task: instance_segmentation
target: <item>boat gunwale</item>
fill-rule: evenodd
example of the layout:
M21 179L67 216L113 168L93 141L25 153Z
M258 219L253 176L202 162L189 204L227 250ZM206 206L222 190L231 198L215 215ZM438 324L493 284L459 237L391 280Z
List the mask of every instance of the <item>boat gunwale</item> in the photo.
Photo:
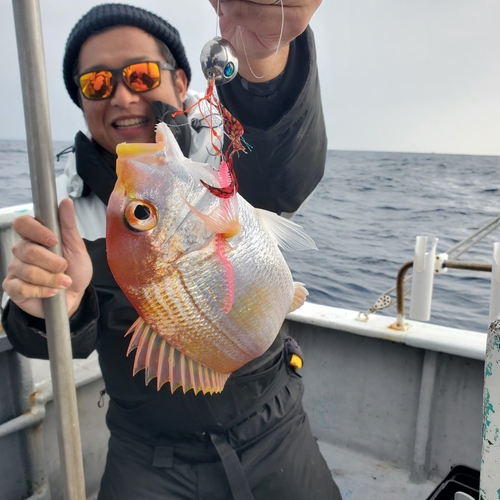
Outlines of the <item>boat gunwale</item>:
M404 331L392 328L395 318L389 316L371 315L366 321L357 319L360 314L356 311L306 302L301 308L287 315L288 320L373 338L405 344L412 347L435 351L483 361L485 361L487 335L484 333L409 320L405 321L409 328Z

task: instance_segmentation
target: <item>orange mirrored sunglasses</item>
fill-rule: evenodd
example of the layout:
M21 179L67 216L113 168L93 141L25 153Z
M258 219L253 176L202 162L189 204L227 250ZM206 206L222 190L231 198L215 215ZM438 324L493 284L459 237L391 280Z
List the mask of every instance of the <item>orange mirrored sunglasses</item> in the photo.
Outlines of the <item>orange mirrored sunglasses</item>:
M116 81L121 77L123 81L130 90L137 93L145 92L153 89L159 86L161 82L161 69L173 71L175 67L165 62L151 61L146 61L137 63L130 64L119 69L110 70L108 69L96 70L83 73L76 76L75 81L85 98L91 100L97 100L106 99L112 96L116 87Z

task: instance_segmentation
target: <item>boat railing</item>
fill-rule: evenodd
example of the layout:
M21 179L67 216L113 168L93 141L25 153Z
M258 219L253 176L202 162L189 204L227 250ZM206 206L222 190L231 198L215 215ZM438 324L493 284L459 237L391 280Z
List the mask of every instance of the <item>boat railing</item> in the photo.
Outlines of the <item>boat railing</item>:
M2 405L0 412L0 439L3 443L0 448L10 451L10 458L15 462L19 454L19 470L24 470L27 488L20 484L18 492L10 491L8 498L25 498L26 488L29 495L26 500L51 500L49 478L52 472L47 465L52 461L52 456L49 460L45 453L44 432L43 427L47 417L47 406L52 403L54 395L50 376L43 361L40 367L45 373L41 376L33 371L33 362L13 351L12 346L0 326L0 369L7 374L0 387L0 398ZM5 278L11 257L11 248L19 238L12 227L13 220L21 214L32 213L32 204L27 204L0 211L0 281ZM96 356L91 356L89 359L74 361L75 386L77 390L101 380L102 376ZM90 484L86 490L96 493L98 484ZM13 446L12 441L18 442L18 446ZM52 407L48 414L54 413ZM10 438L11 444L7 443Z
M500 313L500 243L495 243L493 253L493 263L477 263L457 260L463 255L482 241L494 231L500 227L500 215L489 221L464 239L447 249L444 253L436 254L437 238L431 239L430 251L426 249L428 241L427 236L417 236L414 259L403 264L398 273L396 284L381 294L368 310L358 312L358 321L367 321L370 315L379 311L396 306L398 318L393 327L397 329L407 329L409 325L404 322L404 298L411 292L410 318L427 322L430 318L430 313L434 275L443 273L449 268L492 272L489 319L491 323ZM413 275L406 276L407 271L415 264ZM396 291L396 299L390 295ZM405 288L411 281L411 287ZM403 280L399 279L402 272Z
M396 282L397 315L396 320L390 327L395 329L404 331L408 329L409 325L405 320L405 278L407 271L414 266L414 261L410 260L403 265L398 272ZM445 268L477 271L484 272L492 272L493 264L472 262L449 260L440 256L436 256L436 266L435 271L436 273ZM431 293L427 289L426 293Z

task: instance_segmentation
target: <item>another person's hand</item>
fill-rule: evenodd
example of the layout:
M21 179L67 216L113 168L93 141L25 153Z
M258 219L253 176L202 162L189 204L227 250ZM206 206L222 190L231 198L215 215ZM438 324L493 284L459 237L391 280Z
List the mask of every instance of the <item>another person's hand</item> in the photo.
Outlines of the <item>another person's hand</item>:
M305 30L313 14L320 5L322 0L283 0L284 19L283 32L278 53L275 58L276 49L280 38L282 22L282 10L281 3L273 0L209 0L216 11L219 1L220 28L222 37L230 41L238 53L241 75L248 80L257 82L267 81L279 75L285 68L288 56L288 44Z
M63 253L63 257L56 255L47 248L56 246L57 240L53 232L30 216L19 216L13 223L13 228L22 238L12 249L13 259L8 268L7 275L3 283L3 288L13 302L28 314L40 318L44 317L42 298L52 297L65 289L67 298L68 312L70 317L78 308L84 293L91 280L92 274L92 266L90 258L76 225L73 203L70 199L63 199L59 207L59 214Z

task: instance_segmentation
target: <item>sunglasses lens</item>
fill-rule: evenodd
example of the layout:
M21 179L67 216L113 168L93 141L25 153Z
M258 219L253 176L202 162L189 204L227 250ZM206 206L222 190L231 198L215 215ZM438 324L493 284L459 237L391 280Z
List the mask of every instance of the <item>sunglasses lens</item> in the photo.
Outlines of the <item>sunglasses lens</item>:
M86 73L80 76L79 79L80 87L83 95L88 99L104 99L110 96L112 91L112 73L109 71L104 70L100 71Z
M123 69L123 76L129 87L136 92L144 92L158 87L161 81L160 70L158 64L155 62L144 62L140 63L132 64Z
M161 81L161 71L158 62L142 62L129 65L123 68L122 75L125 82L132 91L140 93L153 89L159 86ZM89 72L79 76L79 83L81 91L85 98L92 100L106 99L112 95L113 91L113 74L117 75L120 70L102 70Z

